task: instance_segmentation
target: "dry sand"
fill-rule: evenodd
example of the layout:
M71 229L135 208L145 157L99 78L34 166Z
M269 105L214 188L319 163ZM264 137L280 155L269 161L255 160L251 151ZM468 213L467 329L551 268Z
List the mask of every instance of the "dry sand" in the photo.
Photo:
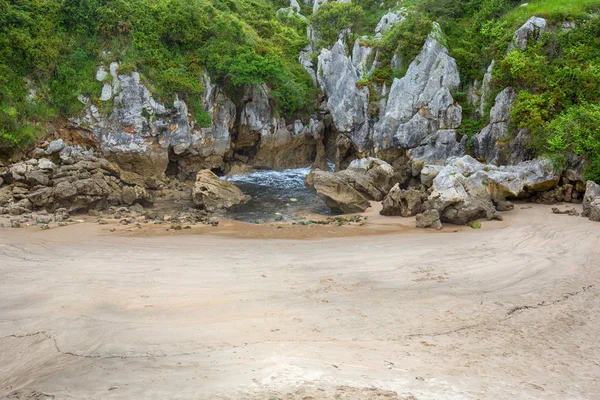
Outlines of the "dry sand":
M549 206L518 207L501 222L484 222L481 230L448 226L441 233L410 229L411 220L373 217L362 227L257 227L230 223L184 232L164 232L164 226L129 232L129 227L110 233L107 226L85 223L43 231L37 228L0 229L0 398L35 399L323 399L600 399L600 225L583 218L551 214Z

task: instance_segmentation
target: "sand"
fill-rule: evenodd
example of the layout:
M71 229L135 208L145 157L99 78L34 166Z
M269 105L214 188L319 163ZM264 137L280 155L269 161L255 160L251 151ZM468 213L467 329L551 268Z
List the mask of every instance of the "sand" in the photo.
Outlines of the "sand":
M286 227L241 225L231 222L179 232L166 231L164 226L139 229L103 226L88 222L43 231L36 227L0 230L0 398L35 399L563 399L600 399L600 225L583 218L552 214L549 207L519 205L501 221L484 221L482 230L450 226L439 232L413 229L411 219L370 217L366 226Z

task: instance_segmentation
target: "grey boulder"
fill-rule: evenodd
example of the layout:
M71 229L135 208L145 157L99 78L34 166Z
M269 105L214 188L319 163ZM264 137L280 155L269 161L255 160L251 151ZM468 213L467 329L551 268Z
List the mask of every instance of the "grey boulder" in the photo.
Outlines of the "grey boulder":
M559 180L554 171L552 163L546 159L539 159L521 163L515 166L506 166L500 167L482 164L469 156L451 159L433 180L433 190L427 201L426 209L437 209L443 221L463 225L480 218L495 219L500 219L501 215L495 208L493 201L501 201L510 198L521 198L528 197L538 192L546 191L555 187Z
M440 220L440 216L438 211L434 209L424 211L416 216L416 227L425 229L430 228L438 230L442 230L442 224Z
M586 191L584 196L583 205L583 214L581 215L588 217L590 220L600 222L600 186L592 181L588 181L586 184Z
M408 190L404 190L400 189L399 184L396 184L390 191L383 201L383 207L379 214L389 216L395 216L410 217L419 214L422 210L423 203L425 199L423 193L419 191L410 189Z

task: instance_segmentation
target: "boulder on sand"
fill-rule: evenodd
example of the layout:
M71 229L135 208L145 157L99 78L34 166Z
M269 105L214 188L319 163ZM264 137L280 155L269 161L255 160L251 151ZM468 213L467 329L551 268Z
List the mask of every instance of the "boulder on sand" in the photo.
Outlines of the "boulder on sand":
M348 181L338 174L317 170L310 174L310 181L311 185L316 191L318 195L326 204L332 210L344 213L355 213L365 211L370 205L369 200L354 188Z
M442 221L463 225L480 218L495 219L501 219L501 214L496 210L493 201L501 201L507 198L517 198L530 196L536 192L550 190L558 183L558 178L555 173L551 161L544 159L540 159L524 162L514 166L500 167L482 164L468 155L461 158L451 158L448 163L433 180L433 190L426 203L426 209L436 209L439 213Z
M348 169L334 173L316 170L307 175L306 185L315 189L317 193L331 209L345 213L352 213L365 211L369 206L369 200L382 201L392 186L394 175L394 169L387 163L376 158L369 157L352 161Z
M416 227L425 229L426 228L430 228L438 230L442 230L442 224L440 220L440 215L438 211L434 209L430 209L432 210L427 210L421 214L416 215Z
M417 215L421 212L424 199L424 194L419 191L410 189L408 190L404 190L400 189L399 184L396 184L390 191L383 201L383 207L379 214L389 216L396 216L409 217Z
M215 212L219 210L226 210L234 206L248 201L250 197L242 193L241 190L234 185L220 178L210 170L202 170L196 174L196 181L192 193L192 200L196 207L203 209L209 212Z
M584 196L583 205L583 211L582 215L589 218L590 220L600 222L600 185L595 183L592 181L588 181L586 185L586 191Z

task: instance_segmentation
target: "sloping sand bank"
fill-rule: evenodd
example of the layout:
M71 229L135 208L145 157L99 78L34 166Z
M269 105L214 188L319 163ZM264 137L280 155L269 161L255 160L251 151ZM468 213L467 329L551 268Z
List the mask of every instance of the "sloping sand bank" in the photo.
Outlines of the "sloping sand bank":
M0 397L38 399L365 399L599 399L600 384L600 224L581 218L551 214L549 207L537 205L505 214L504 222L484 222L482 230L448 227L442 232L429 232L403 227L391 233L388 225L377 235L377 219L353 229L351 235L318 235L319 239L254 239L217 234L145 235L109 234L91 222L45 231L29 229L0 229ZM353 234L360 229L368 230L368 235Z

